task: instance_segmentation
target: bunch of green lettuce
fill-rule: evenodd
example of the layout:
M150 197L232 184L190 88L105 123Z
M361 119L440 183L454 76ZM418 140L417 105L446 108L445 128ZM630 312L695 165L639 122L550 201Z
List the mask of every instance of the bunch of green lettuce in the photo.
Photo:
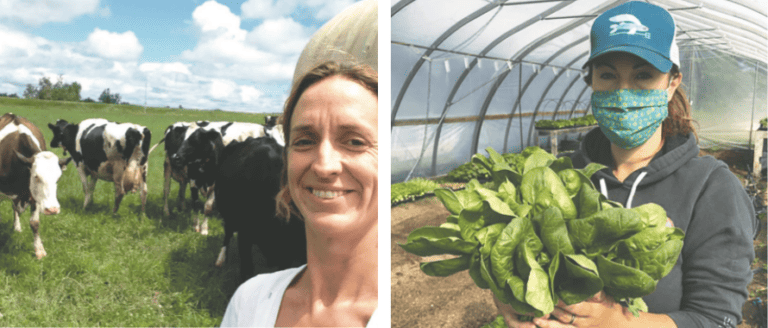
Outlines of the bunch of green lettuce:
M466 269L478 287L491 290L500 301L511 305L518 313L532 313L537 317L551 313L559 298L568 305L584 301L602 290L627 306L635 315L648 309L640 298L653 292L658 281L672 269L682 248L684 234L681 229L665 227L667 217L663 208L652 203L630 209L622 208L621 204L608 200L596 190L589 177L604 166L592 163L584 169L574 169L569 157L556 158L537 147L529 147L522 154L506 159L488 147L489 159L477 153L471 161L487 168L491 172L492 188L486 188L475 180L468 183L466 189L456 192L439 188L434 192L451 214L445 223L437 227L424 227L414 230L400 247L418 256L453 254L455 258L421 264L421 270L430 276L448 276Z

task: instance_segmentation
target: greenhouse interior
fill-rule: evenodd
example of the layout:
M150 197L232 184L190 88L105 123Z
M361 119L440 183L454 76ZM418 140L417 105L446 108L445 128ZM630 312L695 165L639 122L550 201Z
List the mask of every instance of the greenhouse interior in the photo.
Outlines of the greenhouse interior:
M571 129L563 133L548 133L536 128L537 122L580 118L591 114L590 101L591 90L584 80L586 69L581 68L589 57L591 24L599 14L625 1L579 0L474 0L445 2L440 0L393 0L391 6L391 84L391 183L443 176L489 147L500 153L518 153L531 145L555 152L573 150L586 132L582 129ZM719 147L751 149L756 142L761 119L767 117L766 68L768 33L768 8L764 1L736 0L659 0L650 2L666 9L674 16L684 90L689 96L701 148Z

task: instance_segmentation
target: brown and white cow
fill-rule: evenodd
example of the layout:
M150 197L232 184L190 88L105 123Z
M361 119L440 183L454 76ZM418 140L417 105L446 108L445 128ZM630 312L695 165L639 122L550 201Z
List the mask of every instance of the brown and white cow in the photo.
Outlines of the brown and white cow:
M85 193L83 208L87 207L91 201L96 183L99 179L114 182L115 198L113 213L117 212L122 199L126 193L140 191L141 203L141 214L145 213L147 193L146 177L151 133L146 127L131 123L117 123L98 118L99 119L87 119L77 124L71 124L63 120L58 120L55 125L49 124L49 128L53 131L54 137L51 142L51 147L63 147L65 151L70 153L76 164Z
M27 205L31 205L30 227L33 233L33 244L38 260L47 255L39 235L39 218L41 210L46 216L60 213L60 208L57 198L57 182L71 157L59 160L55 154L46 150L44 138L40 130L26 119L15 115L10 112L0 117L0 193L12 198L14 215L14 229L20 233L21 229L19 214L26 210Z

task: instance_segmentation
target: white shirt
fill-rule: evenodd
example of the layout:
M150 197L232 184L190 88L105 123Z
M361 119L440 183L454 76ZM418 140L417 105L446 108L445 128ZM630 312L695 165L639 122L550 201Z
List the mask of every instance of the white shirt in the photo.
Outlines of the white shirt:
M297 274L303 271L306 265L267 274L259 274L240 285L230 300L220 327L274 327L285 291ZM372 315L366 327L370 328L378 327L378 308Z

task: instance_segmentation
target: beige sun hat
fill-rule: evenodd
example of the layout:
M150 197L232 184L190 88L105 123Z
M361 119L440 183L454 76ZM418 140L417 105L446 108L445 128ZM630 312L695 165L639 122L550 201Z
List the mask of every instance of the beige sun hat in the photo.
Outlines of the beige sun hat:
M311 38L299 57L293 77L292 85L296 83L304 74L321 63L332 60L342 62L368 65L378 71L378 2L374 0L365 0L354 4L337 15L321 27Z

